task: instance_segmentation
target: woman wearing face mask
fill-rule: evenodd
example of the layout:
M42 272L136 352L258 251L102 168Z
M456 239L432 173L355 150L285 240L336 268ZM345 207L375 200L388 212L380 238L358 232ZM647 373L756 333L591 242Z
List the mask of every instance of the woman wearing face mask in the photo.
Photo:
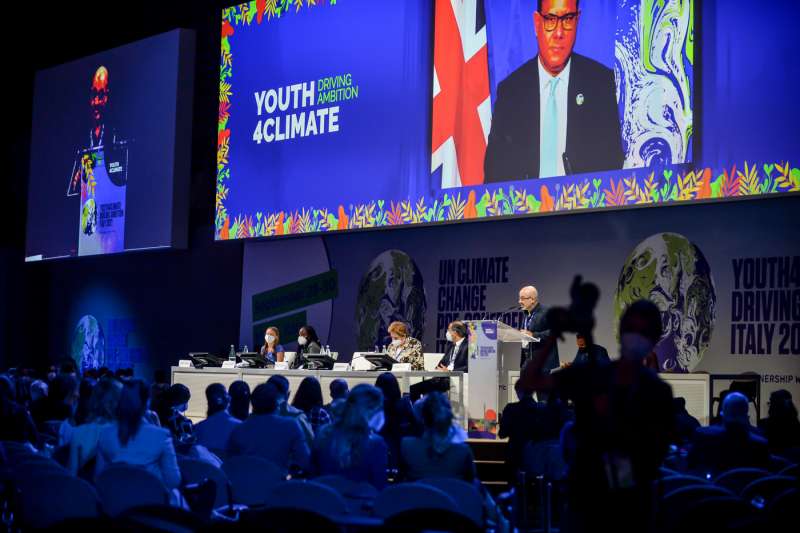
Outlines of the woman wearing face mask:
M420 371L424 370L424 358L420 341L410 336L408 328L406 324L399 321L395 321L390 324L388 328L388 332L392 340L386 352L399 363L411 363L411 370Z
M321 343L313 327L309 325L307 325L300 328L297 341L298 345L296 356L291 366L291 368L295 369L304 367L306 362L305 354L319 354L321 351Z
M266 329L265 334L265 343L261 348L260 353L265 359L272 363L279 362L283 362L285 353L283 347L280 343L280 335L277 327L271 326Z
M356 482L367 482L380 489L386 485L386 476L388 448L384 440L378 433L384 424L383 395L379 388L366 384L361 384L354 387L344 402L340 418L333 423L322 427L313 445L311 457L311 469L313 475L339 475Z

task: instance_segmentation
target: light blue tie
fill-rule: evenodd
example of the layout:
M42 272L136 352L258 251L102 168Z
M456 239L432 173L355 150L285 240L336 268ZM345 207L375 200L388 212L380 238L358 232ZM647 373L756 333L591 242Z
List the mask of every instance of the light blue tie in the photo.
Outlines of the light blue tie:
M540 170L539 177L548 177L557 175L558 171L558 155L557 151L558 121L556 103L556 88L560 78L552 78L548 83L548 98L543 119L544 125L542 132L543 137L540 143Z

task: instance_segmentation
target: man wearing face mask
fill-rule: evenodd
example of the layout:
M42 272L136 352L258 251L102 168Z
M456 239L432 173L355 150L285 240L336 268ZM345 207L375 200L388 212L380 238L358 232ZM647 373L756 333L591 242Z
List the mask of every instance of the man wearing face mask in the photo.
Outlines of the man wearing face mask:
M305 356L308 354L319 354L321 351L321 343L314 328L308 324L300 328L297 341L298 345L297 353L291 365L291 369L296 369L303 368L307 362Z
M437 366L437 370L448 371L457 371L468 372L468 356L467 329L466 325L461 321L454 321L449 324L446 334L446 338L448 342L444 355Z
M544 374L540 371L547 357L548 344L556 342L556 337L569 326L566 322L552 324L554 334L538 348L528 365L523 369L521 379L526 387L539 391L544 390L572 400L575 406L574 436L576 443L574 461L569 472L569 492L570 518L575 521L570 529L577 531L603 530L612 528L616 531L643 531L651 520L652 487L673 437L675 423L671 388L645 365L645 360L662 335L661 315L656 305L646 300L638 300L626 309L620 321L620 358L604 366L575 365L553 374ZM589 331L582 331L583 335L591 336Z

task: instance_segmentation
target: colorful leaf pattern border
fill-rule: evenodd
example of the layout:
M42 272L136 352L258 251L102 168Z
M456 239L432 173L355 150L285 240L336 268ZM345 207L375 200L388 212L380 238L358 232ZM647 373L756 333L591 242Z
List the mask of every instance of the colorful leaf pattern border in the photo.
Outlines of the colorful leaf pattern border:
M257 0L224 9L222 17L215 223L215 239L222 240L279 235L291 235L352 229L384 227L521 215L640 205L661 205L692 201L769 195L779 193L800 192L800 169L785 162L756 164L745 162L743 167L682 169L668 168L656 172L648 169L626 170L593 178L579 176L539 180L439 192L439 197L393 200L382 199L355 205L312 208L291 211L240 213L232 217L225 208L231 176L228 159L230 134L227 124L230 113L232 55L229 40L237 27L275 20L307 8L336 4L336 0Z

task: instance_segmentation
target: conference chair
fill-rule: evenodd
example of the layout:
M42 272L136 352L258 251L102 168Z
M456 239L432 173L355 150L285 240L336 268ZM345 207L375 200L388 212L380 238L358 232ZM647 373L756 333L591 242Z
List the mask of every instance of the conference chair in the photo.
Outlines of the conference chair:
M708 480L700 477L685 475L677 475L658 479L654 482L658 494L665 495L679 488L688 486L709 484Z
M108 515L116 516L131 508L148 505L170 505L170 492L159 478L143 468L125 464L113 464L98 475L95 485L100 496L104 510Z
M17 483L18 495L17 508L19 512L20 524L25 528L37 529L48 528L66 519L91 518L98 517L100 513L100 500L96 491L88 482L65 473L37 472L27 475Z
M223 464L222 469L227 476L232 488L232 498L234 503L250 506L262 506L268 503L271 491L274 486L285 480L285 473L275 464L263 458L254 456L236 456L230 458Z
M666 530L684 533L726 531L743 531L742 527L753 523L756 518L756 514L751 506L740 498L733 496L711 496L688 504L686 509L666 518L665 522L661 524Z
M446 510L457 514L458 510L453 499L440 489L422 483L414 482L394 485L386 488L376 498L373 511L376 516L386 519L394 515L408 511L421 511L425 509Z
M435 371L439 362L440 362L444 355L443 353L423 353L424 361L424 371Z
M126 510L117 517L117 522L125 529L129 531L165 531L178 532L201 531L207 528L208 523L195 513L180 507L161 504L163 505L146 505L134 507Z
M267 508L285 508L298 509L316 512L333 520L342 515L347 514L347 504L342 496L334 489L325 485L311 481L292 480L283 482L273 486L267 504Z
M794 463L785 458L777 455L770 455L769 464L768 468L772 473L777 473L789 466L790 466Z
M763 530L773 533L795 532L797 526L797 512L800 507L800 489L794 488L783 491L777 495L769 504L767 508L768 522L768 527Z
M347 504L349 512L362 515L370 514L373 508L374 502L378 494L378 490L373 486L366 482L356 482L339 475L327 475L314 478L314 482L327 486L333 489L343 496Z
M320 513L305 509L277 507L268 507L270 508L252 509L243 512L239 517L237 530L246 531L257 531L282 533L293 532L340 533L344 531L336 522Z
M718 475L713 482L717 485L727 489L737 495L741 494L743 490L747 485L756 480L761 478L770 476L770 472L766 470L755 468L736 468L724 472Z
M385 529L389 531L399 531L416 533L431 531L461 533L477 533L485 531L464 514L445 509L438 509L424 508L422 509L409 509L392 515L384 520Z
M759 507L765 507L777 496L783 492L793 488L797 488L798 484L798 479L790 476L781 476L775 475L758 479L753 481L742 490L741 497L746 501L750 502Z
M419 483L429 485L440 490L452 498L461 512L473 521L477 526L482 527L485 522L484 503L481 495L475 486L462 480L454 478L425 478L420 480Z
M678 519L692 505L696 502L707 498L718 497L731 497L736 495L726 489L714 485L709 483L694 485L682 486L664 495L659 501L656 515L658 522L666 524Z
M225 506L231 507L233 503L231 485L225 472L221 469L214 466L209 463L195 459L179 457L178 464L181 472L182 482L184 485L189 484L202 483L205 479L209 479L215 482L216 486L216 495L214 503L214 508L219 508Z
M792 476L800 479L800 464L791 464L783 469L777 474L784 476Z

